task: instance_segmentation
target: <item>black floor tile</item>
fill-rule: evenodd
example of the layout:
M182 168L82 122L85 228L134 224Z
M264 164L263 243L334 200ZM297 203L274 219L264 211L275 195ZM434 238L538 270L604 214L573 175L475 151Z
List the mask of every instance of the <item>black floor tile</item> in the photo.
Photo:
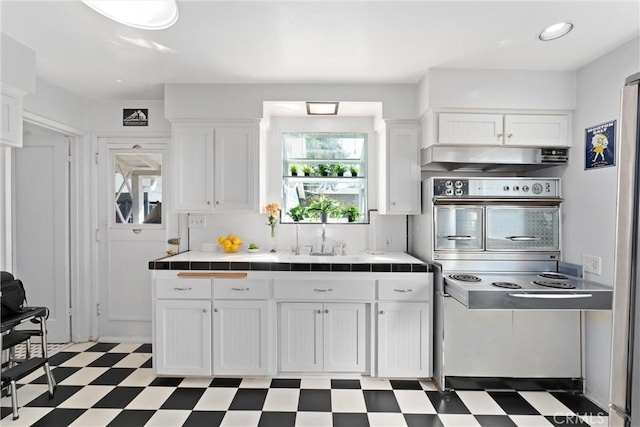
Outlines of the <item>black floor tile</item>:
M205 426L210 427L218 427L221 423L226 413L225 411L193 411L186 420L182 427L201 427Z
M361 385L359 380L352 380L344 379L346 380L336 379L332 379L331 382L331 389L361 389Z
M553 426L558 427L577 425L578 426L589 426L589 424L584 421L577 416L573 415L555 415L551 416L544 416ZM604 420L598 424L604 425Z
M12 411L11 407L7 407L3 406L1 407L0 408L0 419L2 419L8 416L11 417L8 419L12 419Z
M155 413L157 411L151 410L123 410L106 426L111 427L141 427L145 425L148 421Z
M503 379L510 389L520 391L545 391L546 389L540 382L533 379L528 379L511 378L507 379Z
M117 387L112 390L93 406L95 408L118 408L123 409L145 388L141 387Z
M483 427L518 427L511 419L508 415L474 415L479 424Z
M111 368L90 383L90 385L118 385L132 373L137 369L131 368Z
M100 357L92 362L87 366L91 367L112 367L128 355L125 353L106 353Z
M517 392L489 392L489 394L507 414L514 415L540 415L538 411L532 406Z
M258 425L258 427L295 427L296 414L295 412L262 412Z
M192 410L196 405L202 396L206 389L202 388L179 388L175 390L163 404L160 409Z
M582 395L578 394L563 392L551 392L552 395L577 415L596 415L607 416L607 412L602 409Z
M163 377L160 377L155 379L148 385L151 386L176 387L185 379L181 377L176 378L168 377L167 378Z
M422 386L420 385L419 381L411 380L390 380L391 385L394 390L422 390Z
M135 350L134 349L133 353L152 353L152 344L143 344Z
M367 410L369 412L401 412L399 405L392 390L364 390L363 393Z
M437 413L446 414L469 414L470 412L455 392L426 391L426 393L429 399L436 410Z
M140 367L143 368L152 368L153 366L152 364L153 360L154 359L150 358Z
M252 410L257 411L262 410L267 395L268 389L245 389L238 389L228 410Z
M83 368L77 367L57 367L51 371L54 378L57 384L61 383L65 379L82 369ZM45 374L44 375L44 370L42 370L43 374L36 379L30 382L32 384L47 384L47 378Z
M214 378L209 386L210 387L224 387L235 388L239 387L242 381L242 378Z
M333 427L368 427L370 426L367 415L366 413L332 413Z
M301 389L298 406L298 411L331 412L331 390L311 389Z
M64 386L58 385L55 389L54 395L52 398L47 391L24 406L31 407L55 407L59 405L70 397L77 392L83 388L82 386Z
M57 366L72 358L76 356L80 353L74 352L59 352L49 358L50 367L51 366Z
M444 427L443 423L436 414L403 414L408 427Z
M83 409L60 409L56 408L34 423L31 427L54 427L67 426L70 424L86 411Z
M115 347L120 344L114 343L98 343L93 346L83 351L90 352L107 352Z
M300 388L301 383L301 379L272 379L270 386L270 388Z

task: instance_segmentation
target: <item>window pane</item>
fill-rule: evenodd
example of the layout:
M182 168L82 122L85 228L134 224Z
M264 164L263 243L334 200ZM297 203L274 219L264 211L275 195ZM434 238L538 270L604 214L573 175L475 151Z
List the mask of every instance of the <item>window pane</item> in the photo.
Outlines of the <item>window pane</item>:
M114 224L161 224L162 181L161 174L162 157L160 154L140 153L130 154L116 154L114 160L115 191L114 204L115 215Z

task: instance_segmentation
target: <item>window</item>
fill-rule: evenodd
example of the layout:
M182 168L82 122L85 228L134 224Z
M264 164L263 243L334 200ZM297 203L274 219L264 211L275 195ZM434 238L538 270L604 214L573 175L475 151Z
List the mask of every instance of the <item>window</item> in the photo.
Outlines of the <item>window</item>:
M343 133L283 133L283 184L282 205L283 209L282 222L291 222L298 219L304 222L362 223L367 221L367 162L366 157L367 133ZM301 216L295 218L296 210Z
M162 159L161 154L147 153L116 153L113 161L115 182L114 182L115 196L113 200L115 214L113 218L114 224L162 224L162 184L161 169Z

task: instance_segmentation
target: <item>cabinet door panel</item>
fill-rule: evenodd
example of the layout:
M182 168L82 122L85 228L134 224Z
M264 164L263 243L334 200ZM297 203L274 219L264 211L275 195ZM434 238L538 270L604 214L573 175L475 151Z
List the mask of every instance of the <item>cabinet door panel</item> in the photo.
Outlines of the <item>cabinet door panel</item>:
M268 301L215 301L213 324L214 330L214 375L259 375L267 373L268 335Z
M420 214L420 173L418 139L418 127L389 128L388 146L386 155L388 172L386 177L387 181L386 196L386 214Z
M215 211L250 211L256 208L255 198L257 183L255 179L258 175L256 170L257 164L256 159L257 155L255 129L251 127L243 127L239 128L219 128L215 130Z
M567 115L505 115L505 144L510 145L563 147L570 146L568 134L569 124L569 120Z
M280 355L281 371L323 371L322 350L322 326L323 316L322 311L323 307L321 303L282 303L280 310L280 330L281 350Z
M365 372L365 361L366 357L365 342L366 329L365 324L365 304L325 303L323 316L324 350L324 370L332 372Z
M185 212L204 212L213 210L213 170L213 129L207 128L175 128L174 133L173 144L173 172L172 176L174 193L173 197L175 201L175 210Z
M479 114L457 113L440 113L438 117L438 144L463 145L501 145L503 142L503 115L499 114Z
M157 300L156 305L155 321L156 339L154 350L155 359L154 364L157 374L176 375L211 375L211 300Z

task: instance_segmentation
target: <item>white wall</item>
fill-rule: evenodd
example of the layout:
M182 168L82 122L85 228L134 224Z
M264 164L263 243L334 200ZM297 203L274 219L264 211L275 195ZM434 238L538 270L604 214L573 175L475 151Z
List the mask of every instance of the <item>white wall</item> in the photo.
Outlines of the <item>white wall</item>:
M88 127L87 121L88 99L72 94L45 80L38 78L36 82L36 89L35 93L27 95L24 99L24 111L78 130L86 131Z
M640 70L640 39L635 39L587 65L577 71L577 107L574 117L573 144L570 163L563 176L563 193L565 200L563 204L563 260L580 265L582 253L602 257L602 273L599 277L587 274L586 278L611 285L613 281L615 222L617 187L617 167L585 171L585 128L608 121L620 119L620 94L626 77ZM587 393L600 404L606 404L609 394L609 380L611 325L610 312L590 312L586 316L585 354L586 359L585 376Z
M13 87L25 93L34 93L36 84L36 53L31 49L3 33L0 33L0 81Z
M116 134L139 135L148 135L152 133L163 133L170 134L171 130L170 122L165 118L164 109L164 101L160 100L92 100L89 102L88 111L89 128L93 134L101 134L112 135ZM137 126L123 127L123 108L145 108L149 110L148 112L149 126Z

